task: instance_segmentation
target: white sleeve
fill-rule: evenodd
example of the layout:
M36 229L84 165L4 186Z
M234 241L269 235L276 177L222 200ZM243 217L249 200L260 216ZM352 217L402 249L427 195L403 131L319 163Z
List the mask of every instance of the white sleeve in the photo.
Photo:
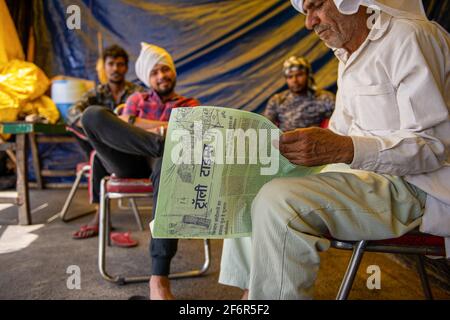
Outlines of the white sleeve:
M359 169L400 176L425 173L434 171L444 166L450 166L450 129L449 112L448 61L448 48L436 38L424 32L417 31L404 40L400 48L393 52L393 60L389 63L391 68L388 72L396 90L396 98L400 115L400 128L385 136L352 136L355 152L351 168Z

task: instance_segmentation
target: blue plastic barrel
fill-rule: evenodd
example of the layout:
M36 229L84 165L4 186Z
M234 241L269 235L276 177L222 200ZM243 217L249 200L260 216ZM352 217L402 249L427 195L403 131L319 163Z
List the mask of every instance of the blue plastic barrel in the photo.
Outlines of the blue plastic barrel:
M62 80L56 80L52 82L52 86L51 91L52 99L55 103L63 119L67 122L67 117L69 108L75 103L80 100L83 95L87 90L85 84L83 80L71 79L66 79Z

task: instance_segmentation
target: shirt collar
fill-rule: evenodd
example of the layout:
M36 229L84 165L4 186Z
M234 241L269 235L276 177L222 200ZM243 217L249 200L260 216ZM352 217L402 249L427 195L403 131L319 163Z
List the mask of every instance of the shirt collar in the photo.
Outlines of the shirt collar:
M347 50L340 48L332 48L337 58L345 64L349 61L350 57L356 58L365 46L367 46L370 41L375 41L383 37L387 32L391 22L392 16L384 12L381 12L380 15L373 25L366 39L356 51L350 56Z
M130 82L126 81L124 86L123 91L124 92L134 91L135 86L136 85ZM100 84L100 88L105 92L111 93L110 87L109 87L108 83L102 83L104 84Z

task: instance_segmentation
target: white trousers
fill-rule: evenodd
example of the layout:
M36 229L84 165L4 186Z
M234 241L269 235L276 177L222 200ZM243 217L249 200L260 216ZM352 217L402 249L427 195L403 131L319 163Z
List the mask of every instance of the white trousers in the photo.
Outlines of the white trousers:
M424 210L426 195L423 191L407 183L401 178L364 171L347 169L349 167L328 166L325 172L316 175L299 178L282 178L273 180L265 185L256 196L252 206L252 238L228 239L224 241L219 282L225 284L249 289L249 299L313 299L313 289L320 262L319 252L329 249L330 242L323 235L328 234L339 240L372 240L393 238L398 237L419 226Z

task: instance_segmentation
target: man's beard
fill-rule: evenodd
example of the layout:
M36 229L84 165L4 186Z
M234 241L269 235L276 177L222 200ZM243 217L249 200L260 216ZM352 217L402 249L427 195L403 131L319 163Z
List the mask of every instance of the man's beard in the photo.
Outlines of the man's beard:
M126 79L122 78L119 80L110 79L109 82L115 84L120 84L125 82L125 80Z
M124 76L120 76L119 74L112 74L110 78L109 77L108 82L110 82L116 84L120 84L124 82L125 81L125 77ZM117 77L115 78L114 76L118 76L117 75L121 77L117 78Z
M321 40L328 46L334 48L342 48L346 42L346 40L343 35L338 32L334 31L332 27L325 25L317 25L314 29L314 30ZM327 31L329 35L327 39L320 37L319 33L323 32Z
M306 92L307 90L307 85L303 85L305 86L301 86L289 87L290 91L296 94L302 94Z
M165 88L162 88L164 89L158 87L154 88L154 89L159 96L166 96L172 93L174 90L176 84L176 80L173 81L169 80L167 80L171 82L171 84Z

